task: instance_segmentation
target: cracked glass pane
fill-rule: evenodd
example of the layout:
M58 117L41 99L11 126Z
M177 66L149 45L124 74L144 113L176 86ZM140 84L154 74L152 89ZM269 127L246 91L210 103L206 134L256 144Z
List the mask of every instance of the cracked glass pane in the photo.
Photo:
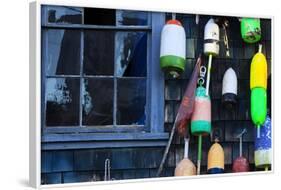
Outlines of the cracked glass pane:
M79 93L79 79L67 78L50 78L46 80L45 100L46 106L46 126L75 126L79 125L79 98L80 100Z
M115 38L115 53L116 75L119 77L145 77L147 73L147 34L144 32L117 32Z

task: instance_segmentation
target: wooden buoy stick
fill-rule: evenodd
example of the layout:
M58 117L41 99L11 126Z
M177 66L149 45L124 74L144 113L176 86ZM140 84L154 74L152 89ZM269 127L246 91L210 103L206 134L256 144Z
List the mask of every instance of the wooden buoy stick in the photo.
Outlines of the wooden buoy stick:
M184 158L188 158L189 144L189 139L187 138L183 139L185 140L184 155Z
M210 95L209 94L209 90L210 78L211 73L212 61L212 54L209 55L208 64L207 76L206 87L206 96Z
M198 154L197 158L198 156L197 165L197 175L200 175L201 162L202 152L202 136L201 133L198 137Z
M156 177L159 177L163 169L164 164L168 154L172 140L175 132L176 126L176 122L174 122L170 135L169 139L164 152L160 165L157 172ZM175 121L177 121L178 116L177 114Z
M262 44L259 44L259 48L258 52L261 53L262 53Z
M172 13L172 19L175 20L176 18L176 13Z
M260 125L257 125L257 138L260 138Z
M242 157L242 137L241 135L240 140L239 147L240 145L239 152L239 156Z

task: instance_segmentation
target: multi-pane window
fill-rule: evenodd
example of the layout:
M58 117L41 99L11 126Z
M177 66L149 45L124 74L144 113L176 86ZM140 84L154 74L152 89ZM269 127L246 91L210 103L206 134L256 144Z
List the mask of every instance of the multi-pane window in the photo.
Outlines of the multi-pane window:
M42 45L41 49L42 55L42 97L43 101L42 112L42 123L45 131L55 131L64 128L69 130L74 129L98 129L98 131L113 131L131 128L135 130L148 131L148 103L147 88L149 83L148 78L148 67L149 61L148 56L150 49L148 43L151 30L151 14L147 12L108 9L86 8L51 6L42 6Z

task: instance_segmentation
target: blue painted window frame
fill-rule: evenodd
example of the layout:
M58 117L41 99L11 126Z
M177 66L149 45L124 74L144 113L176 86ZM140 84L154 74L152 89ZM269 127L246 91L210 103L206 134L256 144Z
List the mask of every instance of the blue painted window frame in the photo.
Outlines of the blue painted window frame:
M122 147L149 146L165 146L168 135L169 134L164 132L164 75L159 66L160 44L161 32L162 28L165 23L165 13L155 12L150 12L150 26L102 26L78 24L74 24L62 25L46 23L46 15L43 8L42 11L42 27L55 28L72 28L93 29L114 30L137 31L141 30L148 31L147 46L147 109L146 111L148 128L144 130L140 128L131 128L130 126L118 129L116 128L112 131L107 132L103 129L88 127L67 127L49 128L44 126L45 120L44 116L45 104L44 90L45 88L44 66L42 66L41 77L41 89L42 95L41 99L42 115L41 121L42 125L41 129L42 135L41 141L42 143L42 149L48 150L59 149L88 148Z

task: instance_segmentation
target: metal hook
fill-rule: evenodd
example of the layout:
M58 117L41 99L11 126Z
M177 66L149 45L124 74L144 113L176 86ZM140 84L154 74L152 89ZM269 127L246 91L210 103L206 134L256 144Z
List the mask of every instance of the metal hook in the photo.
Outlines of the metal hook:
M104 171L105 169L104 181L106 181L110 180L110 168L111 170L110 165L110 159L107 158L105 161L105 166Z
M244 128L242 132L235 137L239 138L239 156L242 157L242 147L243 149L242 144L242 140L243 134L247 132L246 128Z

